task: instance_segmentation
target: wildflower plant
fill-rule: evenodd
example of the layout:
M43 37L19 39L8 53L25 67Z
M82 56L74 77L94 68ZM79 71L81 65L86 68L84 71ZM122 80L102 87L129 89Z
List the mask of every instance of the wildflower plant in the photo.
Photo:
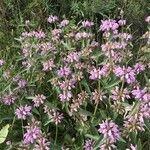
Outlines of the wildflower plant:
M21 34L17 40L20 44L19 50L15 62L9 69L6 65L7 60L0 59L0 66L2 79L0 100L1 104L13 108L14 118L11 125L11 130L9 134L11 134L13 129L21 123L21 130L17 133L20 138L17 142L8 135L8 140L11 141L11 146L17 147L28 148L35 150L63 149L74 150L80 149L91 150L106 150L117 149L121 150L132 149L141 149L141 145L147 143L141 139L143 134L148 138L149 131L150 107L150 91L149 74L150 64L148 60L149 56L149 43L150 35L148 30L141 39L146 43L138 51L137 57L132 50L132 36L126 24L127 21L123 19L118 22L112 19L102 20L98 32L103 33L103 44L97 41L93 32L94 22L85 19L76 25L74 22L66 19L62 20L56 16L50 15L47 20L48 27L46 31L29 28ZM150 19L148 16L145 21L150 25ZM10 147L9 143L6 147Z

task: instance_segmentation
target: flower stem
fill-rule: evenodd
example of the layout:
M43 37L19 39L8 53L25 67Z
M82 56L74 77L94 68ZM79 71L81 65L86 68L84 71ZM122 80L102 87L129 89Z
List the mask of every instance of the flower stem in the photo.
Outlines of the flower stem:
M56 124L56 128L55 137L54 145L56 145L58 133L58 126Z
M96 104L93 115L91 122L93 122L94 119L96 114L99 102L99 99L96 103ZM100 80L98 80L98 92L100 95Z
M93 116L91 121L92 123L95 117L96 113L98 107L99 101L97 101L94 111Z

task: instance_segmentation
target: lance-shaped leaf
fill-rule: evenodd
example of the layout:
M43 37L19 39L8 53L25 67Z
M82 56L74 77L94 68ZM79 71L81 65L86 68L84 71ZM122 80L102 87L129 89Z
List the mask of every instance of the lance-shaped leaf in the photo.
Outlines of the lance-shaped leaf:
M8 131L10 130L8 130L10 126L8 123L7 125L3 127L0 131L0 144L4 142L8 134Z

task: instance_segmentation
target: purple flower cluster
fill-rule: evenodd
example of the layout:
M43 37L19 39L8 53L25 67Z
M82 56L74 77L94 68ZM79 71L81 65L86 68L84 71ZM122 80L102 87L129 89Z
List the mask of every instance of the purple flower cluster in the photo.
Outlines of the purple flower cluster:
M91 140L87 140L86 139L85 144L84 146L85 150L93 150L94 147L93 147L95 143L95 141L94 141L90 139Z
M43 63L43 71L48 71L53 70L51 69L55 67L54 62L52 59L49 60Z
M93 80L100 79L103 77L107 77L109 73L110 68L109 65L103 65L102 68L97 68L99 69L94 68L89 72L90 74L89 78Z
M38 31L34 31L30 32L24 32L23 31L22 36L26 38L29 37L34 37L39 39L44 38L46 37L45 33L42 31L36 32Z
M22 106L17 109L16 110L15 114L16 114L18 119L23 119L23 120L27 119L27 116L31 116L32 114L31 113L32 107L27 105L23 106Z
M44 137L42 135L40 138L36 140L36 143L33 150L50 150L50 142L48 141L49 140Z
M4 60L2 59L0 59L0 65L1 67L4 63Z
M56 49L52 43L50 42L45 42L38 45L38 46L41 51L41 53L42 57L43 55L47 54L47 52L53 51L57 50Z
M44 103L44 101L46 98L42 93L41 95L39 94L37 95L33 98L34 105L35 107L39 107L40 105Z
M135 88L137 89L132 90L132 94L135 98L136 99L140 100L143 101L141 100L147 101L148 100L150 96L147 92L147 88L141 89L140 88L140 87Z
M135 77L135 73L134 69L130 68L132 67L128 67L122 66L124 67L115 67L114 72L116 76L120 78L120 80L125 81L129 84L130 84L136 81Z
M63 91L63 93L59 94L60 101L65 102L66 101L70 101L71 97L72 99L72 95L71 91Z
M117 124L116 124L111 120L107 120L103 121L100 125L99 123L100 127L98 131L102 134L103 134L104 138L110 142L111 143L115 143L117 139L121 136L121 133L118 128L119 128Z
M129 99L130 97L130 95L128 94L130 94L128 90L126 88L122 90L121 91L117 85L111 92L112 93L111 98L116 101L118 100L121 101L119 100L124 101L125 99Z
M71 73L71 69L70 68L65 66L66 67L60 68L57 72L58 76L61 77L66 77L70 75Z
M102 23L100 27L100 30L103 31L107 32L111 30L113 31L117 30L119 26L117 22L116 24L116 21L111 19L107 20L105 20L103 21L102 19L101 23Z
M54 111L53 110L52 117L52 121L57 125L59 123L61 123L61 121L64 117L63 118L63 114L58 113L60 112Z
M145 20L146 22L150 24L150 16L148 16Z
M22 88L26 86L27 85L27 81L22 79L17 82L19 83L17 83L20 88Z
M134 115L129 115L125 118L124 125L124 126L126 130L123 132L130 132L128 133L132 132L136 132L136 134L138 130L139 132L139 130L142 131L146 130L144 128L144 123L143 118L140 114L136 114Z
M87 21L82 21L82 27L87 28L88 28L94 25L94 23L90 21L86 20Z
M70 52L72 53L68 54L66 58L64 58L64 61L68 62L66 63L78 62L80 58L80 54L81 56L80 52Z
M69 20L65 19L61 21L60 26L60 27L64 27L68 25L69 24Z
M86 100L87 97L88 99L88 94L87 93L83 91L84 92L79 93L77 99L73 100L73 102L70 107L71 107L71 112L77 112L78 108L81 108L79 107L83 104L84 100Z
M136 73L137 74L138 74L143 71L145 70L145 65L141 63L136 63L134 66L134 70Z
M118 21L118 23L121 27L122 26L126 25L126 20L125 20L122 19Z
M66 80L62 82L59 82L60 89L65 90L70 90L74 88L75 88L75 83L76 83L75 79L69 79L71 80Z
M130 148L125 149L127 150L138 150L137 147L138 146L133 146L131 143Z
M105 93L102 91L94 90L96 91L92 92L92 99L93 101L94 99L95 103L99 101L103 101L102 100L106 99Z
M24 135L24 139L23 143L26 145L31 144L33 144L36 139L41 135L41 131L39 127L31 127L30 129L29 127Z
M6 105L10 105L14 103L15 103L16 99L16 98L17 97L12 94L8 94L10 95L5 95L1 97L1 102L5 104Z
M50 15L47 20L50 24L53 23L57 22L58 21L58 17L56 16Z
M75 40L78 41L82 39L86 39L94 37L93 36L93 34L88 32L78 32L75 36Z

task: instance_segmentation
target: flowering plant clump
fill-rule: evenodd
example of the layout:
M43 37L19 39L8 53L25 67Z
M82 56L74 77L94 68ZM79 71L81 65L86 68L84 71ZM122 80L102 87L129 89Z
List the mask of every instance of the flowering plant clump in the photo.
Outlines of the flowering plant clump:
M117 21L112 19L102 20L97 34L102 33L103 42L99 44L93 31L94 22L88 20L84 20L76 25L71 21L66 19L62 20L56 16L50 15L47 20L48 28L46 31L38 30L32 30L29 22L27 30L23 32L17 40L20 44L16 57L15 62L8 67L7 60L0 59L1 79L1 90L0 101L2 106L9 107L13 116L12 122L8 120L11 125L11 129L8 135L6 144L7 148L42 150L48 150L52 149L59 150L111 150L115 149L122 150L142 150L148 141L150 130L150 73L149 75L150 67L149 57L150 51L150 29L141 37L142 44L139 49L133 50L132 37L128 25L126 28L126 20L121 20ZM150 15L145 20L150 26ZM18 131L14 135L12 131Z

